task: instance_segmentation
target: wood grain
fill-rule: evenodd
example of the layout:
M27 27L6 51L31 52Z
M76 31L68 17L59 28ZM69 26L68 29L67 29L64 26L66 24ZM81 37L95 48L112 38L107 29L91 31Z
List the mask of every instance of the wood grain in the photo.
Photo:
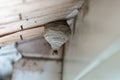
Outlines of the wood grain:
M18 36L18 37L15 35L19 35L21 34L26 32L27 36L31 38L33 36L31 35L29 36L27 35L32 33L28 33L28 29L30 29L29 32L32 32L33 28L37 28L38 30L39 31L32 34L41 33L39 30L40 26L42 26L50 22L63 19L67 19L67 16L71 13L76 9L80 8L82 5L84 1L85 0L19 0L21 1L17 0L12 1L6 0L4 1L0 0L0 4L3 4L1 5L0 6L0 44L4 44L12 41L19 41L20 39L20 37ZM10 41L10 38L11 37L12 37ZM15 37L13 37L12 36L16 36ZM23 30L25 31L20 31Z
M15 32L17 33L7 35L0 38L0 46L14 42L15 42L26 39L33 38L39 36L43 36L44 32L44 27L40 27L31 29L27 30L24 30L19 32Z

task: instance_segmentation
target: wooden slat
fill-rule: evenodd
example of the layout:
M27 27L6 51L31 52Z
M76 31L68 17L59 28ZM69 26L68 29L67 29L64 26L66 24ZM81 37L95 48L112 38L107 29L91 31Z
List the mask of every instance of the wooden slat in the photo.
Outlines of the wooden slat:
M44 27L37 27L39 28L35 28L27 30L22 31L12 34L10 34L6 36L0 38L0 46L10 43L19 41L25 39L31 38L39 36L43 36L44 32Z
M6 7L14 5L18 4L16 5L23 3L23 0L0 0L0 8L5 7Z
M64 10L65 9L58 11L55 13L55 12L45 16L31 19L27 20L23 20L9 24L4 25L0 26L0 36L10 33L15 32L21 30L21 24L23 27L23 29L26 29L41 25L46 24L46 23L59 19L57 20L62 19L66 16L68 15L66 14L68 14L72 11L66 12L65 13L66 9Z
M20 20L19 15L13 15L15 16L4 17L0 19L0 25L7 24L17 21L19 21Z
M28 33L28 31L31 32L31 28L35 28L34 29L39 26L41 26L53 21L63 19L67 19L67 16L71 13L76 9L77 9L81 7L83 2L85 1L83 0L58 0L60 1L56 0L38 0L30 1L32 0L28 1L30 0L26 1L22 2L24 3L19 3L12 6L13 5L6 7L7 6L3 7L0 7L0 13L1 11L0 16L1 20L0 21L0 44L4 44L12 41L16 41L20 40L20 37L16 37L16 35L20 35L22 31L20 30L23 30L25 34L25 32L26 30L29 35L30 34L32 33ZM14 38L12 37L13 40L9 41L10 36L15 36ZM36 32L34 33L40 33L38 32L40 31ZM32 37L32 35L28 36L31 37ZM30 30L28 30L29 28ZM4 43L3 41L4 39Z
M29 5L27 2L25 6L25 3L23 7L20 8L23 8L22 10L25 10L22 12L21 13L21 9L20 10L16 11L18 10L13 10L14 11L11 15L12 10L8 7L7 8L8 11L7 12L3 12L7 9L1 8L0 12L1 10L0 16L1 20L0 25L9 23L15 21L19 21L18 17L17 19L16 16L20 17L19 15L21 15L21 20L22 19L28 19L37 17L49 15L49 13L56 12L61 10L66 9L66 11L75 10L73 9L78 8L80 7L76 7L77 2L76 4L76 2L71 3L70 1L68 2L66 2L62 3L64 2L57 4L59 3L52 3L52 2L51 0L52 5L47 5L42 1L40 2L40 1L36 4L40 3L38 4L40 5L41 2L42 5L45 4L46 6L38 6L37 5L36 9L31 8L33 9L30 8L34 6L32 5L36 6L34 4L36 3L30 3ZM15 7L13 8L17 9L17 7ZM16 19L11 19L11 18L15 18ZM14 6L18 6L18 7L20 6L16 5ZM28 12L25 11L29 10ZM81 0L80 2L82 2ZM61 5L63 6L60 6Z
M69 3L65 4L67 5L57 6L59 4L55 4L54 6L47 8L46 8L43 10L39 9L31 12L32 13L24 13L20 14L22 15L22 19L28 19L38 17L46 16L47 15L51 15L49 14L54 13L65 10L68 11L74 10L75 9L71 8L74 4ZM54 7L55 6L57 7Z
M58 1L54 0L45 0L43 1L37 1L30 3L23 4L14 6L14 5L10 7L8 7L0 8L1 14L0 12L0 17L7 16L9 16L17 14L29 12L37 10L41 10L39 9L43 10L47 8L61 6L61 5L65 5L69 3L73 4L75 2L76 3L79 1L74 1L73 3L73 0L58 0L60 1L56 0ZM58 6L55 6L56 5Z
M25 13L14 15L7 17L1 16L4 18L1 18L0 23L1 24L0 27L0 36L6 34L16 31L18 31L19 30L21 25L24 27L22 28L29 28L40 25L47 24L45 23L50 22L56 20L62 19L64 18L69 14L76 8L78 8L78 6L76 7L75 5L74 8L70 8L76 3L72 3L71 4L72 0L62 1L59 2L58 0L57 2L54 0L50 1L44 0L46 1L37 1L37 3L33 2L33 3L21 5L23 7L18 6L12 8L18 9L16 8L19 7L20 10L16 11L16 10L13 11L18 12L21 10L25 10L25 12L27 8L27 10L31 10L31 7L32 9L35 10L29 13ZM43 4L39 7L38 5L36 8L39 8L36 12L35 9L32 8L33 6L35 7L36 5L34 4L39 4L37 5ZM11 11L11 10L12 9L7 7L7 9ZM2 13L2 10L6 10L3 8L0 10ZM7 15L10 13L5 13L3 12L3 14L7 14ZM46 4L44 3L47 2ZM64 5L65 4L67 5ZM61 5L63 6L60 6ZM21 19L23 20L20 20Z

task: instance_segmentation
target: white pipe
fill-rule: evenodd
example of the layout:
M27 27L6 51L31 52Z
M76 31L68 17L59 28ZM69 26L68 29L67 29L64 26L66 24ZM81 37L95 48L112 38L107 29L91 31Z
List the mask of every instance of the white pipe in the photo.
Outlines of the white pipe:
M100 65L98 64L100 64L104 61L111 57L113 55L118 51L120 50L120 39L118 40L109 47L104 51L101 53L100 54L95 60L82 71L79 73L79 75L73 80L80 80L86 75L90 72L95 68L98 66Z

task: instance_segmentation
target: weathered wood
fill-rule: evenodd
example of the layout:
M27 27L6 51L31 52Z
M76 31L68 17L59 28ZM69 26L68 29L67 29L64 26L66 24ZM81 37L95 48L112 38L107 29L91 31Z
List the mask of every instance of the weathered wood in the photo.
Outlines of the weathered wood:
M70 13L70 11L66 13L66 9L64 10L61 11L61 10L56 13L54 13L54 12L48 15L41 17L39 17L31 19L23 20L16 22L11 23L9 24L1 25L0 28L0 36L2 36L2 35L14 32L21 30L20 28L22 24L24 30L25 29L32 28L33 27L42 25L55 20L60 19L64 19L65 15L67 16L67 13Z
M11 35L12 36L20 35L20 33L23 33L22 29L23 31L24 29L24 34L26 30L27 31L26 33L28 34L32 34L30 33L28 33L28 30L29 28L29 32L33 32L31 31L32 30L31 28L36 28L43 25L56 20L66 19L70 18L67 16L72 13L75 10L81 7L84 1L85 0L19 0L21 1L16 0L12 4L12 0L11 2L8 0L4 0L6 1L1 1L0 3L3 3L3 6L0 7L0 19L0 44L3 44L12 41L17 41L21 39L17 37L13 39L13 36L12 39L14 40L9 40ZM34 34L38 33L42 33L40 32L35 32ZM32 35L31 36L28 37L32 37Z
M10 6L11 7L7 6L1 8L0 6L0 12L1 10L0 17L2 22L0 22L0 26L2 26L4 24L6 25L8 23L13 23L14 20L14 22L19 21L21 21L17 18L14 17L19 15L20 19L24 20L27 19L27 20L33 18L39 17L40 18L53 14L60 14L62 16L64 15L64 19L65 17L65 16L69 14L75 9L81 8L79 7L81 6L83 1L81 0L75 0L77 1L69 0L58 0L60 1L52 0L46 0L42 1L38 0L37 1L35 0L35 1L22 4ZM61 14L59 13L63 13L63 12L66 14ZM15 19L11 19L11 16L13 18ZM10 21L7 20L10 19L12 20ZM56 17L55 15L54 17ZM58 17L57 19L59 19Z
M8 35L0 38L0 46L10 43L15 42L26 39L35 37L39 36L43 36L44 32L44 27L37 27L39 28L28 29L30 30L25 30L11 34Z
M57 7L71 4L71 7L68 8L73 8L73 7L77 5L75 4L79 4L77 3L82 1L80 0L74 0L76 1L72 0L58 0L60 1L56 0L43 0L45 1L37 0L39 1L30 2L32 3L27 3L23 4L15 5L8 7L5 6L5 7L0 8L1 14L0 12L0 17L10 16L14 15L13 16L16 14L20 14L27 13L29 14L30 12L37 11L42 11L46 9L57 8ZM79 9L79 5L82 5L80 4L77 6Z
M10 6L17 5L23 3L24 0L11 0L13 1L9 0L0 0L0 8Z

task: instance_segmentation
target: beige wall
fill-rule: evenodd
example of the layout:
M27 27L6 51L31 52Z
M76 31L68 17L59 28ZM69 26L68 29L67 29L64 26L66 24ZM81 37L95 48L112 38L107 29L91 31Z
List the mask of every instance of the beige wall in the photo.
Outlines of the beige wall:
M90 0L89 8L90 8L88 13L82 21L80 20L80 16L79 14L79 19L77 20L77 24L76 31L75 35L71 41L71 43L68 50L67 51L65 59L64 79L65 80L74 80L74 79L80 72L80 71L84 70L87 65L93 61L94 61L94 59L104 51L113 43L120 37L120 0ZM102 75L103 76L99 76L100 73L97 73L99 74L93 72L89 74L92 74L90 75L89 75L82 79L83 80L97 80L99 79L96 79L101 77L101 79L98 80L103 80L105 79L106 80L111 80L108 78L106 78ZM115 61L111 61L112 62L111 65L109 63L108 66L104 64L100 64L104 66L101 67L107 66L106 68L115 64L112 63ZM111 74L115 72L113 70L113 72L109 72L109 74L112 73ZM117 60L119 60L118 57L116 57L116 61ZM97 78L96 76L94 79L94 74L96 74ZM114 66L110 68L113 69L114 69ZM110 79L113 80L119 80L117 79ZM113 60L115 59L115 56L114 59L112 57L111 60L113 59ZM97 70L101 69L99 68L99 66ZM120 69L118 67L115 69ZM108 74L107 72L105 73L105 72L103 73ZM107 65L107 62L106 63ZM103 71L103 68L102 69Z

